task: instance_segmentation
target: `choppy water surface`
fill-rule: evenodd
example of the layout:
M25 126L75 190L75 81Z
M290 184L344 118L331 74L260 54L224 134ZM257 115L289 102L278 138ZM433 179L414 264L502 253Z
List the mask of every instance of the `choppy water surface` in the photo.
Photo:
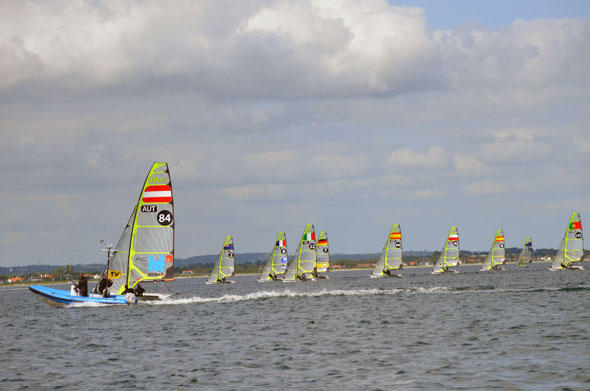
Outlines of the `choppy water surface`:
M535 264L523 269L510 264L505 272L479 273L477 267L459 267L460 274L431 275L429 269L403 270L404 278L369 280L367 271L333 272L330 280L300 283L258 283L255 276L236 277L236 284L206 285L204 278L187 278L166 284L148 285L148 289L179 293L170 302L119 307L51 308L24 288L0 288L0 326L3 336L0 351L0 389L74 389L82 384L91 389L274 389L427 390L433 389L590 390L590 271L548 272L546 264Z

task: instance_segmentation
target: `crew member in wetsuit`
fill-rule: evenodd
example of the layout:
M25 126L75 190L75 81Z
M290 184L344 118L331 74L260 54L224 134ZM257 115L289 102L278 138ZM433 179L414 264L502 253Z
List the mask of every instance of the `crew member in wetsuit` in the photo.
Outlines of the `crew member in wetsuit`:
M136 296L143 296L143 294L145 291L145 289L138 283L135 288L134 292Z
M78 282L76 286L74 287L76 287L78 291L80 296L88 296L88 291L87 280L82 273L81 275L80 273L80 277Z
M108 297L109 295L108 287L112 286L112 281L104 276L103 276L99 282L99 283L95 288L96 293L100 294L104 297Z

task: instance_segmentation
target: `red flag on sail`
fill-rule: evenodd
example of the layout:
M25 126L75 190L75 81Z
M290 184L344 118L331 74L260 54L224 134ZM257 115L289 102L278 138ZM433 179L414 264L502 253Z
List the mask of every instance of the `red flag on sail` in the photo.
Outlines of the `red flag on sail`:
M142 201L145 202L172 202L172 191L170 186L166 185L151 185L153 186L148 186L145 190L143 194Z

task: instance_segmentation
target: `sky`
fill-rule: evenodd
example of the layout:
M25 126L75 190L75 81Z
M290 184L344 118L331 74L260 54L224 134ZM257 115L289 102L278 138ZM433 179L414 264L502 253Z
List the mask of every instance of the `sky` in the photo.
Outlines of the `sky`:
M0 190L0 266L103 262L99 240L117 241L137 199L142 183L153 161L169 162L175 196L176 258L217 253L226 235L234 235L236 252L269 252L278 231L286 231L290 254L308 221L328 232L332 253L379 253L393 223L401 223L405 250L439 250L451 225L459 228L462 250L488 250L497 228L504 228L507 246L520 246L529 234L536 248L557 247L572 211L580 211L583 222L590 212L590 75L590 7L588 2L518 1L253 0L249 1L28 1L1 1L0 7L0 152L5 181Z

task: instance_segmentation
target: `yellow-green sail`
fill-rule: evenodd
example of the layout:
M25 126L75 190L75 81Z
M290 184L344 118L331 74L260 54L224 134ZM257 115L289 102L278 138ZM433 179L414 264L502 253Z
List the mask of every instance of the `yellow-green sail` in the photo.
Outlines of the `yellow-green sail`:
M164 162L154 162L147 176L133 211L114 251L109 260L108 271L108 276L113 283L111 294L121 294L127 288L133 288L140 282L146 280L158 280L173 277L174 241L174 209L171 180L168 165Z
M518 263L519 266L523 266L527 265L532 262L533 249L532 246L532 239L531 237L527 237L524 243L523 247L519 256Z
M234 272L234 260L235 256L234 243L232 236L228 235L225 239L217 261L214 266L208 277L207 283L225 282L226 278L233 276Z
M580 214L576 212L572 214L567 227L554 260L550 266L551 270L559 270L571 268L581 268L579 267L573 267L572 263L580 261L583 257L583 232Z
M284 232L280 232L277 237L272 250L266 263L259 277L259 281L263 281L272 280L284 274L287 268L288 259L286 234Z
M500 266L505 263L505 245L504 234L502 229L498 229L495 235L491 245L490 250L482 266L481 271L496 270L500 269Z
M313 224L311 223L306 225L294 257L289 265L284 278L285 281L291 281L299 279L308 279L312 278L313 273L316 263L316 243L315 232Z
M433 273L437 273L448 272L448 267L458 265L459 261L459 251L460 251L458 230L455 226L451 227L451 228L447 237L445 240L440 256L432 271Z
M400 224L396 223L392 227L384 245L382 252L371 274L372 279L390 275L392 270L401 268L402 264L402 236Z

